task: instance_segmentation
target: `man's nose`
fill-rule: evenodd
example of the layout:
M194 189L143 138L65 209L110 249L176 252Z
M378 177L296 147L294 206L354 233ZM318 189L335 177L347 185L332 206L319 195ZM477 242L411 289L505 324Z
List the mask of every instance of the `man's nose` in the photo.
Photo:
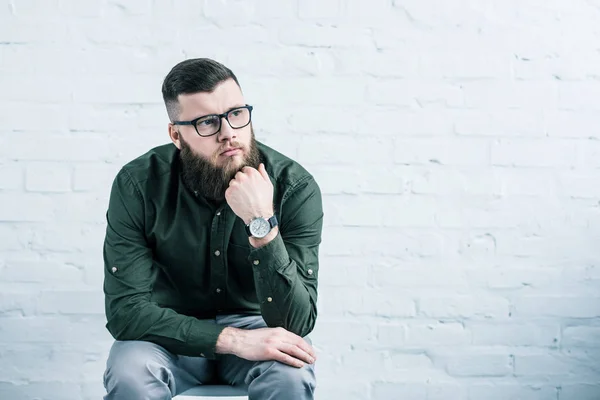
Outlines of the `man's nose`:
M219 132L218 135L220 141L232 140L236 138L236 130L231 127L229 123L225 117L221 117L221 127Z

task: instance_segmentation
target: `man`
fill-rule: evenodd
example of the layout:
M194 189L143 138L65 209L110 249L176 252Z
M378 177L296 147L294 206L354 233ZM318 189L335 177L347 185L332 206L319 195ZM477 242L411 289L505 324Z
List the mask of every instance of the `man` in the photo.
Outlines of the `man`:
M323 215L320 190L312 176L297 163L255 140L251 122L253 107L246 103L237 79L230 69L210 59L193 59L180 62L166 75L162 90L170 122L168 126L171 144L155 148L124 166L114 180L107 215L107 231L104 245L105 279L104 285L107 328L116 340L111 349L104 378L108 399L168 399L195 385L220 382L247 387L250 399L312 399L315 386L314 366L315 353L306 337L313 328L316 320L318 257Z

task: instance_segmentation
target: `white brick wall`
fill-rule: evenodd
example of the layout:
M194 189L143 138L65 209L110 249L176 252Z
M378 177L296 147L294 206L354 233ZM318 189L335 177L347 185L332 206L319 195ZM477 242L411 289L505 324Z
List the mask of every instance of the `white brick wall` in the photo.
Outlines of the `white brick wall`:
M326 216L319 301L320 317L313 339L318 350L319 399L600 400L600 143L600 4L593 0L548 1L534 0L311 0L201 1L183 0L6 0L0 2L0 393L1 399L99 399L102 394L102 374L111 338L104 328L101 251L106 203L111 180L121 165L151 147L168 141L159 85L171 66L187 57L212 56L236 71L249 101L256 106L255 127L259 138L302 162L318 178L324 194Z

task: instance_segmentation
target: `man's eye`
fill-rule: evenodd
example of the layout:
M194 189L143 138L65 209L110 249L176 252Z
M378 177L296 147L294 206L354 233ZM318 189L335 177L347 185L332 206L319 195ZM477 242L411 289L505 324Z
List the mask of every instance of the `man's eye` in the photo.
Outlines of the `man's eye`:
M197 122L197 125L200 126L210 126L215 124L215 119L213 118L208 118L210 119L201 120Z

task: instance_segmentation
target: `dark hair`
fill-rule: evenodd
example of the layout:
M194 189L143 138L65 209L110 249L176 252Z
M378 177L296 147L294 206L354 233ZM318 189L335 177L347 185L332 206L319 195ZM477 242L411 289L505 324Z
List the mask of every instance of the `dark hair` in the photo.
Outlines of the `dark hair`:
M183 61L174 66L165 78L162 87L162 93L168 115L171 121L177 120L180 112L178 97L181 94L190 94L200 92L212 92L218 84L228 79L233 79L239 87L240 86L236 76L231 70L219 62L206 58L197 58Z

